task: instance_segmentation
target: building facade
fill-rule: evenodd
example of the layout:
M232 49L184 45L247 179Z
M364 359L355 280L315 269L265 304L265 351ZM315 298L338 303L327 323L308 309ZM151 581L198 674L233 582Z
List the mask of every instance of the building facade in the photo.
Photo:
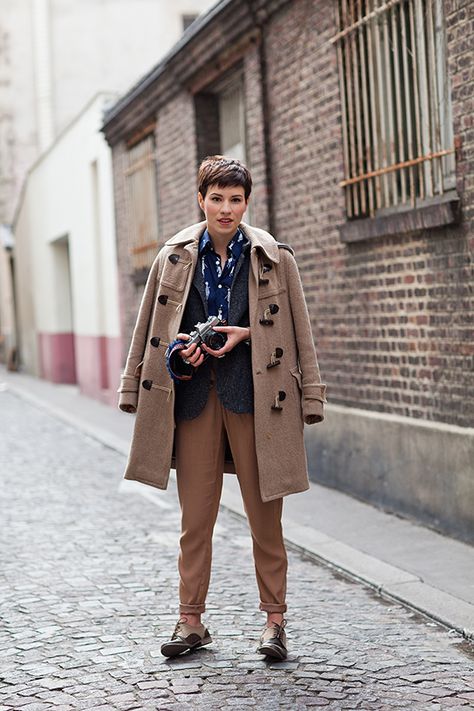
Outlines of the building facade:
M120 338L119 305L111 159L110 151L99 129L105 108L111 103L112 95L99 94L90 102L76 119L30 169L13 223L17 264L16 283L19 346L25 370L53 382L77 384L81 392L107 403L115 401L115 383L120 371Z
M184 226L200 219L196 198L196 170L201 157L218 151L245 158L255 180L249 220L293 246L301 270L324 382L328 383L328 415L323 425L306 430L309 462L313 478L466 539L474 539L474 310L472 282L474 191L474 6L470 2L430 0L380 1L259 0L248 2L220 0L143 80L107 112L103 129L113 152L120 285L124 300L122 360L125 356L147 271L160 244ZM143 209L133 185L142 179L153 208Z
M176 0L172 3L161 0L140 0L139 4L125 0L85 0L81 3L70 0L3 0L0 4L0 223L10 227L27 173L32 164L45 152L97 92L123 92L178 40L192 20L212 4L212 0ZM11 328L11 310L9 305L13 298L8 270L0 269L0 344L0 361L7 362L16 353L15 328ZM1 254L0 262L8 263L10 254Z

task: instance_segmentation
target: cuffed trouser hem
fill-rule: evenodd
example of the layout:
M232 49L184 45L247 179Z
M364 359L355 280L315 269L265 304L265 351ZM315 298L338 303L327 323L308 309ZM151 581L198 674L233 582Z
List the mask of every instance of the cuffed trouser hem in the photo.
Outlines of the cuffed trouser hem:
M287 605L284 603L280 604L260 602L259 609L263 611L270 612L279 612L283 613L287 611Z
M218 512L223 478L226 434L231 449L253 542L253 552L258 589L258 599L261 603L261 609L270 612L285 612L287 560L281 524L283 498L263 502L260 491L255 439L254 417L252 413L234 413L226 409L219 400L214 383L212 381L205 408L198 417L190 420L178 420L176 424L175 442L177 487L181 510L181 533L178 566L180 578L179 595L181 613L203 613L210 577L213 529ZM203 600L202 604L188 604L190 600Z
M205 612L205 603L196 605L182 604L179 605L179 612L185 614L187 613L192 614L199 614Z

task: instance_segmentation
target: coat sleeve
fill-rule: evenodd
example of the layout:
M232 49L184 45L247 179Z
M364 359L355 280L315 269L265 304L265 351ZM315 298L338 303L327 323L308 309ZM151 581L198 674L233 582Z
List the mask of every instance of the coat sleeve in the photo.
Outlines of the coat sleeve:
M135 413L137 408L139 383L140 379L139 367L143 359L146 345L146 341L150 319L155 298L156 288L159 277L161 258L157 255L149 272L134 329L124 371L121 377L120 386L117 391L119 393L118 408L126 412Z
M312 332L311 324L300 275L295 258L286 249L283 253L286 263L286 274L291 312L296 336L299 364L302 375L302 412L304 421L307 425L324 421L324 403L326 403L326 385L321 383L320 372Z

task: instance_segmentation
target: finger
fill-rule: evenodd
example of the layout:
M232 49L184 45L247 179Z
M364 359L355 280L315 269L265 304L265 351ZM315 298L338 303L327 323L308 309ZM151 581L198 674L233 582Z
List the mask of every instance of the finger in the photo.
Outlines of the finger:
M190 339L190 335L188 334L182 333L178 333L176 337L177 339L182 340L186 340L186 341Z
M197 361L198 361L202 354L201 348L197 347L194 353L188 359L192 365L195 365Z
M206 350L206 352L216 357L218 357L226 353L231 349L227 347L227 343L222 349L216 350L211 349L204 344L203 345L202 347Z
M183 357L188 357L193 354L196 349L197 346L196 343L194 343L189 346L189 347L181 349L181 353L185 356Z
M193 365L196 367L199 367L202 363L204 360L204 353L201 353L201 355L197 362Z

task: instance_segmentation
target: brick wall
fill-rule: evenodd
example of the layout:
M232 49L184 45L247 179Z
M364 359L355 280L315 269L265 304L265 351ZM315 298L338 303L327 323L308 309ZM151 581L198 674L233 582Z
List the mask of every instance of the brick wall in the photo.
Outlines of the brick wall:
M265 144L265 136L263 106L262 81L258 46L253 45L246 54L244 60L244 99L246 118L246 149L248 166L251 171L253 184L251 199L251 222L262 229L269 229L269 212L268 191L266 171Z
M197 200L197 152L194 113L194 103L191 95L183 91L160 110L157 119L156 139L158 160L159 220L160 238L163 242L185 227L202 219Z
M127 206L126 183L124 172L127 162L127 150L124 140L114 146L112 156L116 231L119 290L120 321L122 337L122 361L124 362L128 351L139 302L139 295L132 279L132 266L129 242L129 227L127 219Z
M163 108L157 116L156 141L159 237L160 245L182 228L201 219L196 196L196 151L194 125L194 109L192 99L184 92ZM144 284L136 284L133 277L134 273L129 243L130 226L127 215L128 196L124 171L127 166L127 148L124 140L113 146L113 162L117 248L119 268L119 285L122 340L122 362L124 363L128 352L130 341L144 288Z
M271 141L276 237L290 242L295 248L310 309L323 378L328 384L328 397L333 403L471 426L474 403L473 249L474 163L473 93L474 79L474 4L446 2L449 73L451 77L455 136L463 142L457 167L458 189L462 199L464 222L458 226L343 245L336 229L345 220L343 194L337 183L343 176L342 138L336 51L327 41L335 32L335 3L330 11L327 3L302 0L289 4L271 19L267 32L267 60L271 115Z
M338 184L343 177L341 116L336 49L328 40L336 32L336 4L316 0L296 0L281 7L267 22L263 41L269 123L265 128L259 45L249 44L244 57L247 153L254 180L252 221L265 229L273 220L276 238L293 244L306 292L323 377L332 403L462 425L471 425L474 402L473 250L474 170L474 4L452 0L445 3L448 50L448 71L451 80L455 139L461 145L457 159L457 188L462 200L462 221L461 225L343 244L337 228L345 222L344 194ZM201 218L195 198L197 161L202 140L197 140L196 130L207 122L196 116L194 98L184 89L158 111L157 132L160 237L162 242L182 227ZM131 333L141 290L131 286L127 266L125 221L121 217L120 176L116 177L119 258L121 262L124 334ZM120 159L120 147L114 147L114 167ZM272 177L271 187L266 184L268 166ZM269 215L269 190L273 211ZM270 165L264 164L268 152ZM266 130L269 140L265 150Z

